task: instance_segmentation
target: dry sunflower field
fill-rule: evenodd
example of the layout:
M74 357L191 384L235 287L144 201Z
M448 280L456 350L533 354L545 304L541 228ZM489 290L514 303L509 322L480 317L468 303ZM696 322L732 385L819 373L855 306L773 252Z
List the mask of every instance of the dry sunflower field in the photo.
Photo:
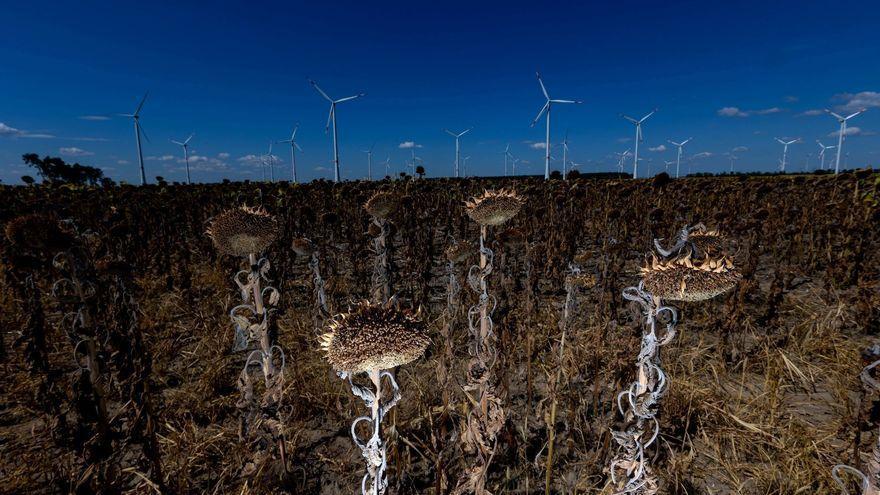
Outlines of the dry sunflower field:
M296 184L245 183L100 188L0 187L0 330L0 493L367 494L791 494L844 493L831 473L841 463L875 476L880 391L868 365L880 358L880 175L867 170L837 175L558 180L517 179L425 180ZM837 471L850 493L872 493L877 485L846 468Z

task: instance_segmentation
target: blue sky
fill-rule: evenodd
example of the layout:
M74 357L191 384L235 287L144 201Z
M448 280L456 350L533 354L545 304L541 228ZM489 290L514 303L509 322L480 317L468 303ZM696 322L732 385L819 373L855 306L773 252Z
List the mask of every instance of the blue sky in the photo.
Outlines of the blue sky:
M553 116L553 142L559 142L568 131L572 159L585 171L615 170L613 154L632 147L633 127L618 114L642 115L657 106L660 110L644 124L643 166L656 172L675 156L667 140L695 139L685 149L692 171L724 171L729 166L725 153L739 147L737 168L770 171L776 166L782 151L774 136L804 139L790 148L790 169L802 169L810 152L816 166L817 138L834 145L837 124L829 115L810 115L825 107L847 110L863 106L870 110L849 123L855 129L845 142L850 166L877 165L880 151L880 2L449 2L411 3L346 2L216 3L209 7L182 2L9 2L4 5L0 43L0 179L11 184L30 171L21 165L20 155L31 151L101 167L112 178L137 183L138 171L131 121L112 114L131 112L145 91L151 91L141 117L150 142L143 143L148 177L184 180L181 149L168 141L196 133L192 143L194 181L259 178L261 169L246 157L266 153L269 141L287 138L294 123L300 123L298 164L301 180L332 176L331 137L323 132L329 105L307 84L311 76L334 98L366 91L367 97L338 106L342 176L352 180L366 175L366 149L375 143L374 170L389 156L392 172L401 171L411 151L400 146L413 142L430 175L451 175L455 143L442 130L473 128L462 143L470 174L502 174L504 145L526 162L517 172L543 173L543 126L529 127L544 101L534 75L540 69L553 98L580 98L584 104L558 107ZM282 178L289 177L289 149L276 144ZM561 151L556 150L554 168L561 168Z

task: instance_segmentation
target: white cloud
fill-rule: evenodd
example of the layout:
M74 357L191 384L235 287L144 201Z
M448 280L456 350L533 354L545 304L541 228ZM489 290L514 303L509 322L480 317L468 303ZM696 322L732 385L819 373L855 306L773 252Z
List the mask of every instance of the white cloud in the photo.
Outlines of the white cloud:
M662 144L656 147L651 147L650 146L649 151L656 152L662 152L667 150L665 149L667 149L665 145Z
M737 117L741 118L748 117L752 115L765 115L778 113L782 112L782 109L778 107L773 107L765 109L751 110L743 110L737 107L731 106L729 107L724 107L718 110L717 115L725 117Z
M825 112L824 111L820 109L809 109L797 115L800 116L816 116L821 115Z
M732 152L745 152L749 150L749 148L745 146L738 146L734 148L733 147Z
M81 116L78 118L82 120L93 121L103 121L110 120L110 117L101 115L83 115L85 116Z
M845 102L837 107L838 110L849 112L855 112L862 109L875 108L880 108L880 92L868 91L864 91L855 94L845 93L835 95L834 99L843 101Z
M95 153L88 151L84 150L80 148L74 147L62 147L58 150L60 154L66 156L76 157L91 156Z
M626 143L631 141L632 139L633 138L625 137L621 137L623 138L618 138L616 141L619 143Z
M866 135L870 135L874 133L863 131L860 127L853 126L847 127L844 133L845 137L857 136ZM836 130L828 134L828 137L832 137L836 138L839 137L840 131Z
M546 143L544 142L536 142L529 144L530 148L537 150L542 150L546 149Z
M7 137L18 137L23 133L18 129L14 128L0 121L0 136Z
M145 157L145 160L152 161L156 161L165 162L175 160L176 157L172 155L165 155L161 156L149 156Z
M704 158L708 157L713 156L713 153L711 152L701 152L694 155L693 156L694 159Z
M0 137L19 138L54 138L54 135L43 133L34 133L15 128L0 121Z
M127 160L117 160L117 164L121 165L125 165L131 163Z
M222 152L217 155L217 156L219 159L223 159L224 160L229 158L230 156L230 154L226 152Z
M400 143L398 147L401 149L405 149L422 148L422 145L418 144L413 141L405 141Z
M717 111L718 116L731 117L744 117L748 116L748 113L742 111L737 107L723 107Z
M788 95L784 97L784 99L785 101L791 103L797 102L799 101L799 97L791 95Z

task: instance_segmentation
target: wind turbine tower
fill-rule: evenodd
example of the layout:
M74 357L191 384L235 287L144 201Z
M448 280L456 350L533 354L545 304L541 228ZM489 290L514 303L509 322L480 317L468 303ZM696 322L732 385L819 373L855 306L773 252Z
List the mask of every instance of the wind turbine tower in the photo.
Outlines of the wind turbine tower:
M825 170L825 154L828 149L834 149L838 146L826 146L818 140L815 140L821 149L819 153L820 165L820 170Z
M579 104L583 101L573 100L552 99L549 94L542 80L540 73L536 72L536 75L541 88L542 92L546 99L545 103L532 123L531 126L535 125L542 115L546 113L546 128L545 151L545 180L549 180L550 174L551 147L550 140L550 125L551 109L553 104Z
M633 177L634 179L638 177L639 147L639 143L643 141L642 124L658 110L656 108L640 119L638 120L623 114L621 116L635 125L635 150L633 164Z
M340 103L350 101L365 96L365 93L361 93L351 96L335 100L329 97L313 80L309 80L310 84L330 103L330 109L327 122L325 126L325 132L329 128L332 120L333 134L334 160L334 181L339 183L340 177L340 166L338 144L338 137L336 117L336 106Z
M141 185L145 185L146 181L141 142L141 134L143 133L145 139L149 140L140 125L139 119L141 110L149 93L145 93L134 113L130 114L119 114L120 116L133 118L136 137L136 142L139 166L140 167Z
M469 128L457 134L445 129L443 130L455 139L455 143L456 149L455 154L455 158L454 177L459 177L460 173L460 138L467 133L473 128Z
M190 169L188 159L188 144L195 134L191 134L187 139L182 142L171 140L172 143L179 145L183 148L185 163L187 180L187 184L191 184L191 180Z
M278 141L278 143L289 143L291 148L291 156L292 178L294 183L298 183L296 167L296 159L295 155L297 150L302 151L301 147L296 143L295 138L298 128L298 123L294 128L291 135L289 139L285 140Z
M785 169L787 161L787 154L788 146L800 142L799 138L789 141L784 141L778 137L774 139L785 147L783 149L783 154L781 162L781 172L785 173Z
M366 153L368 158L368 180L372 181L372 157L373 149L375 145L375 143L374 143L369 150L362 150L362 152Z
M679 143L673 142L675 141L667 140L667 141L678 148L677 154L676 165L676 178L679 178L680 174L680 163L682 155L682 147L694 138L691 137Z
M844 138L846 134L847 123L849 120L866 111L864 108L845 117L829 110L825 108L825 112L828 113L836 118L840 124L839 137L837 148L837 154L835 162L835 174L839 173L840 160Z

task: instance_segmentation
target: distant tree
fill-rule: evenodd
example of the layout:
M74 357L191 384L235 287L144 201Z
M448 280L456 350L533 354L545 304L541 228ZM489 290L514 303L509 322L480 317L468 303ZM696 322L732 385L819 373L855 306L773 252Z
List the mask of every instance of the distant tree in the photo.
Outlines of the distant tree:
M41 159L35 152L22 155L22 158L25 164L36 169L41 178L45 181L80 184L87 184L96 185L103 177L103 173L99 168L78 164L80 163L69 164L59 157L53 157L47 156Z
M415 172L419 177L419 178L423 178L426 172L424 167L420 165L416 167Z
M561 171L555 170L551 172L550 177L552 179L561 179L562 177Z
M401 179L404 179L409 175L404 172L400 172L399 175Z
M580 178L581 174L580 171L576 170L577 169L573 169L568 172L567 177L570 179L576 179Z
M115 186L115 182L111 178L105 177L100 180L101 187L108 188Z
M23 182L28 185L31 185L35 182L34 178L28 175L25 175L21 177L22 182Z

